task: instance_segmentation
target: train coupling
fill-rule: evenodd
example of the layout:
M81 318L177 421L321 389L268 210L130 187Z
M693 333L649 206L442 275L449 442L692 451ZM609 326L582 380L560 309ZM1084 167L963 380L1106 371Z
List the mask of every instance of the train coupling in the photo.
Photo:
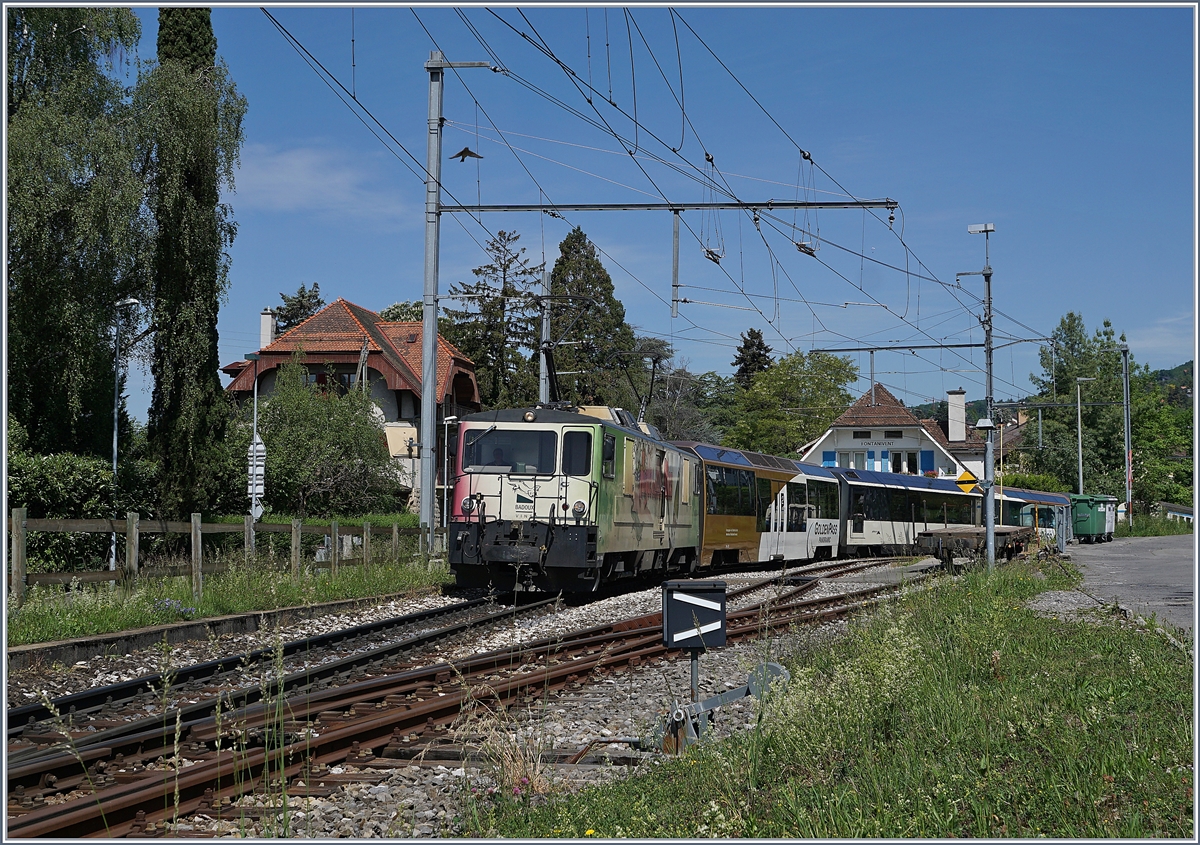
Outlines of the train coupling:
M655 746L670 754L680 754L689 746L700 741L715 709L751 695L761 699L774 683L786 684L790 679L790 674L782 665L766 661L751 671L746 684L701 701L684 704L676 704L655 733Z

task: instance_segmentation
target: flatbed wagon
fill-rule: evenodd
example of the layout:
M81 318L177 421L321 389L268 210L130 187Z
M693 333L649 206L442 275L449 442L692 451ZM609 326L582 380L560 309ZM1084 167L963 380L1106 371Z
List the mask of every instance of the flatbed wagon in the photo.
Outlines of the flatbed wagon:
M986 552L986 528L981 526L957 525L917 532L917 545L942 560L947 567L951 566L954 557L973 556ZM1009 559L1023 551L1026 545L1036 538L1033 527L1002 525L994 525L995 557Z

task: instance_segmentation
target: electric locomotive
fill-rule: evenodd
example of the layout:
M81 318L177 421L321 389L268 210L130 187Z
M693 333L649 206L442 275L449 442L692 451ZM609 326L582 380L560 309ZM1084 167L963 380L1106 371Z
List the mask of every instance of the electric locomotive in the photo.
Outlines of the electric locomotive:
M489 411L462 417L449 445L453 470L453 502L449 510L448 555L459 585L487 585L506 588L577 592L595 590L601 583L644 574L694 570L699 559L702 473L699 458L661 439L653 427L639 425L626 410L597 406L556 405Z

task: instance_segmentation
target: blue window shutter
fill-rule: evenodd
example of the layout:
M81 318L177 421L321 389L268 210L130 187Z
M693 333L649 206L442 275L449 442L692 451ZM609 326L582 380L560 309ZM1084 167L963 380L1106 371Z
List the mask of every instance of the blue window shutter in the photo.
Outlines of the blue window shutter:
M881 471L886 472L890 471L889 458L889 451L885 450L881 450Z
M822 466L836 466L836 451L822 451Z
M876 469L875 464L875 454L874 450L867 450L867 469L872 471Z
M922 473L934 470L934 452L931 450L920 450L920 469Z

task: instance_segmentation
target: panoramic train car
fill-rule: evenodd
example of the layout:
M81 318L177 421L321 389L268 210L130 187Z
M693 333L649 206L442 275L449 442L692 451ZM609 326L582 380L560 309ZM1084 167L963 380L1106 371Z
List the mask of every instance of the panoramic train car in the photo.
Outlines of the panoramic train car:
M1041 543L1045 545L1055 545L1059 543L1059 534L1063 534L1061 548L1072 538L1071 529L1071 500L1068 494L1051 493L1008 487L998 488L999 517L998 524L1029 527L1036 527Z
M598 406L569 406L495 410L462 417L451 442L453 499L449 515L448 553L458 583L572 592L591 591L604 582L637 575L694 569L699 560L702 503L700 462L696 456L660 439L652 427L641 428L625 410Z
M982 498L978 493L965 494L949 479L833 467L829 469L839 482L841 506L841 556L905 553L914 549L918 532L960 525L979 526L982 518Z
M830 471L822 467L753 452L693 442L675 442L703 460L704 491L703 534L700 558L702 567L764 561L787 561L831 558L836 554L839 534L838 484Z

